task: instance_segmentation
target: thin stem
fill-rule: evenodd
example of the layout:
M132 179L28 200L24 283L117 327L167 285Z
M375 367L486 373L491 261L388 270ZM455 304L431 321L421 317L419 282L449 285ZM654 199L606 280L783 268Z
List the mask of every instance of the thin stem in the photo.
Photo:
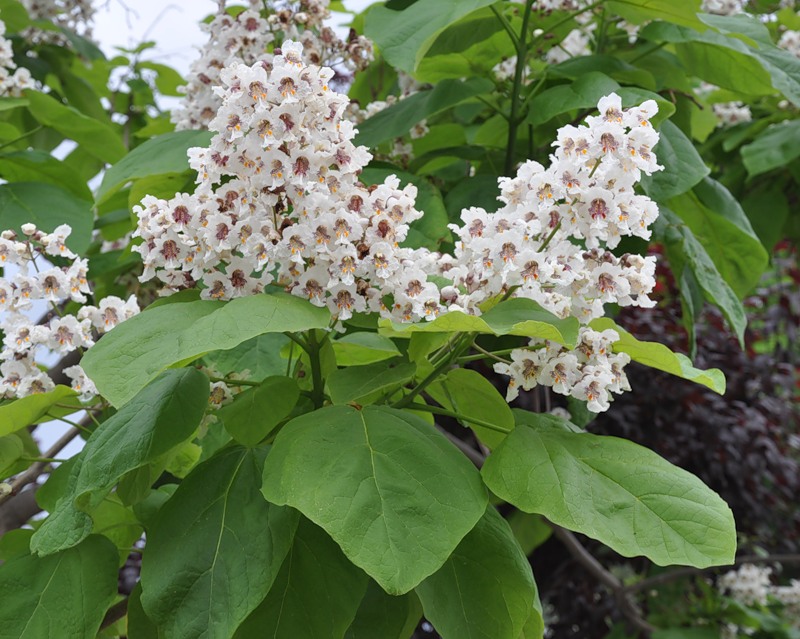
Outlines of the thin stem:
M505 165L505 175L511 175L514 165L517 130L519 124L520 96L524 71L527 64L527 32L532 10L533 0L526 0L523 16L523 21L517 49L517 59L512 90L512 97Z
M521 347L514 347L491 352L479 349L484 354L476 355L461 356L456 360L458 364L485 359L489 357L505 363L510 363L499 356L509 354L515 350L517 350Z
M297 344L306 352L309 353L310 346L308 343L298 336L290 332L284 332L284 335Z
M474 338L472 334L458 334L457 337L461 340L461 344L457 343L449 355L436 365L430 374L425 378L405 396L393 404L392 407L397 408L402 408L407 406L423 391L441 375L444 370L451 366L463 350L472 342ZM465 336L469 340L464 344Z
M540 252L544 250L549 244L555 235L561 227L561 220L559 219L558 223L554 227L550 234L546 238L541 245L538 250Z
M491 4L490 8L508 34L518 55L520 54L520 40L510 23L502 12L495 6Z
M0 145L0 150L15 144L20 141L30 136L34 135L45 128L42 124L38 126L10 141Z
M318 342L315 331L312 329L308 335L308 354L311 365L312 379L312 401L316 409L322 408L324 402L324 391L321 366L320 355L321 348L324 341Z
M476 98L490 108L495 112L508 121L510 118L510 116L502 111L499 107L493 104L488 100L481 95L477 95Z
M209 376L210 381L215 382L222 382L228 385L239 386L249 386L253 387L260 386L260 382L251 381L247 380L239 380L221 377L215 377Z
M31 483L35 482L40 475L45 472L48 462L34 462L29 468L10 483L10 489L6 492L0 494L0 505L17 494L22 488ZM43 454L43 458L53 458L71 442L76 437L81 433L77 428L72 428L53 444L54 445Z
M20 461L31 462L54 463L63 463L69 460L66 459L44 457L28 456L21 456L18 458Z
M92 431L84 426L76 422L60 417L56 416L47 411L46 416L50 417L54 420L60 421L64 423L80 430L85 434L90 435L92 434Z
M555 31L562 25L568 23L576 17L588 11L592 10L596 7L602 5L605 0L596 0L596 1L588 5L569 14L557 22L549 26L548 32L539 34L532 39L531 43L535 42L541 39L546 35Z
M510 430L489 422L442 408L425 404L416 403L412 403L405 407L411 410L416 410L449 417L474 424L500 433L507 434L511 432Z
M662 42L654 45L628 61L631 65L634 63L666 46L667 42Z
M286 377L291 377L291 368L292 362L295 342L291 341L289 345L289 353L288 357L286 373Z
M485 358L489 358L502 363L509 364L512 362L499 356L495 353L486 350L481 347L475 342L473 340L471 347L484 355L481 359ZM464 358L459 358L460 361Z

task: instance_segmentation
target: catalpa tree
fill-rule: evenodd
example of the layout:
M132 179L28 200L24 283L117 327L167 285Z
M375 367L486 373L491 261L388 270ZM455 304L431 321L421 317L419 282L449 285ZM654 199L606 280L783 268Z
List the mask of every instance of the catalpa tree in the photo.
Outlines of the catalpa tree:
M718 306L741 342L746 323L742 301L768 265L772 243L791 232L795 174L782 166L798 156L796 107L800 102L799 19L792 8L718 1L430 0L379 3L353 16L349 34L326 22L343 3L311 0L219 4L203 25L209 40L186 78L148 58L152 42L107 58L91 40L91 3L2 0L0 55L0 327L3 337L0 359L0 637L410 638L422 619L444 638L530 639L544 636L546 626L523 534L507 522L511 514L553 530L572 552L618 586L573 533L584 534L626 557L643 556L658 566L710 567L734 562L737 535L729 506L699 479L632 441L585 432L586 415L613 410L613 397L632 390L626 367L632 360L724 393L725 377L654 341L640 341L613 320L621 306L645 315L653 305L657 252L677 276L688 335L704 303ZM637 601L623 593L619 609L634 630L653 631ZM135 568L134 588L117 582L125 565ZM60 451L80 437L81 451L65 460ZM161 96L181 96L177 107L163 111ZM70 429L44 442L59 421Z

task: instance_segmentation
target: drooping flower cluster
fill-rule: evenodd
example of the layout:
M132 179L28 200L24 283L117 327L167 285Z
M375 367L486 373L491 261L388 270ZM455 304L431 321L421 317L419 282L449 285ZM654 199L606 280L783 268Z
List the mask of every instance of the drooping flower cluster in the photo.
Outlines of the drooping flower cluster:
M641 176L660 169L652 150L659 137L648 121L658 110L653 100L625 111L614 93L599 102L600 115L587 119L586 125L561 128L549 168L532 161L525 163L514 178L500 178L502 208L494 214L475 207L462 212L463 226L451 226L459 238L454 256L401 247L411 223L422 215L415 208L416 187L401 188L394 175L371 188L359 183L359 173L372 157L365 148L353 146L354 127L344 116L348 98L329 89L332 70L302 63L300 43L286 42L271 64L234 64L220 73L222 105L209 127L217 133L208 148L190 149L190 165L199 172L196 191L166 200L148 196L136 210L144 279L159 278L168 292L197 285L205 299L226 299L261 292L271 282L328 309L341 321L357 312L370 311L395 320L413 322L454 311L480 314L480 304L499 295L531 298L563 318L573 314L584 323L603 314L603 304L651 306L648 294L654 285L655 258L627 254L617 258L611 251L625 235L647 238L659 210L651 200L633 191ZM610 335L584 332L583 355L545 344L536 370L551 360L563 365L564 379L534 376L522 363L531 351L516 355L518 386L529 388L533 380L586 399L597 411L608 407L608 392L619 392L627 386L621 372L627 357L610 355ZM452 282L439 288L437 275Z
M272 10L266 20L261 13L262 1L250 0L251 8L234 17L225 12L225 1L221 0L219 12L209 24L201 26L210 36L200 56L191 66L188 84L181 89L186 93L180 107L172 112L172 119L178 130L207 128L221 105L221 100L213 89L220 84L220 73L225 67L239 63L249 65L262 62L268 66L272 64L273 54L270 49L277 37L302 42L305 58L316 64L332 66L339 65L351 70L363 68L372 58L371 42L352 33L346 41L341 40L330 27L323 24L330 14L328 7L329 0L311 0L291 1L270 0L266 5Z
M783 32L777 43L777 46L787 51L796 57L800 58L800 31L788 30Z
M11 41L3 37L6 31L6 24L0 19L0 97L18 97L23 89L32 88L33 82L29 71L25 68L18 68L13 60L13 53Z
M84 303L91 292L87 279L88 260L77 257L65 244L72 230L66 225L59 226L51 233L42 233L32 224L23 225L25 237L20 239L14 231L4 231L0 236L0 261L5 277L0 277L0 329L4 335L0 359L0 398L22 397L51 390L55 384L36 364L37 351L47 351L63 355L79 349L85 349L94 345L94 332L102 333L140 311L134 296L126 301L112 296L103 299L98 306L84 305L75 316L62 311L64 304L69 301ZM97 392L79 365L64 369L65 374L73 381L73 388L81 393L81 398L87 400ZM46 302L53 310L52 316L36 324L29 316L35 302ZM46 256L71 260L70 266L58 267L45 262ZM7 277L9 269L13 272L13 277Z
M557 343L541 340L531 340L527 348L513 350L510 355L511 363L495 363L494 371L510 377L506 400L511 401L517 397L520 389L529 390L537 386L547 386L559 394L575 397L586 402L589 410L600 413L610 407L610 393L620 393L631 390L623 368L631 359L626 353L613 353L613 344L619 340L619 335L614 330L596 331L584 327L580 331L578 346L572 351Z
M534 161L525 162L514 178L500 178L502 208L493 214L476 207L462 212L463 226L450 225L459 238L453 263L442 263L442 275L454 281L453 303L467 310L494 296L514 291L515 296L531 298L560 317L572 315L585 322L602 315L604 303L650 307L652 303L647 296L654 285L655 258L630 255L616 256L607 249L616 247L622 236L651 237L649 227L658 215L657 205L646 196L635 194L634 186L642 176L661 169L652 150L659 137L648 121L657 111L656 103L650 100L638 107L623 111L619 96L612 94L599 101L600 116L587 118L587 125L561 127L549 168Z

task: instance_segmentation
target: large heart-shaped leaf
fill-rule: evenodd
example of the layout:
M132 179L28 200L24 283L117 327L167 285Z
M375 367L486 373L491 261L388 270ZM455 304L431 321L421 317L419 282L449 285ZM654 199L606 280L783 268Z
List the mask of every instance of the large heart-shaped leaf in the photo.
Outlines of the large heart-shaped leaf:
M333 406L296 418L284 427L276 438L265 467L263 491L269 502L293 506L328 532L352 562L364 569L390 594L404 594L439 568L484 512L487 498L476 468L429 424L412 414L382 406L367 406L361 410L348 406Z
M358 568L348 561L339 548L324 531L305 518L301 518L294 536L293 543L267 596L236 632L235 639L250 639L256 637L290 637L300 639L341 639L356 614L367 584L367 576Z
M101 339L83 358L82 365L104 397L117 407L124 404L160 372L177 363L187 363L210 351L230 349L249 339L262 334L307 330L313 328L326 328L331 320L327 309L318 308L298 297L286 294L261 294L236 299L226 303L213 301L198 301L162 305L145 311L121 324Z
M71 470L64 495L32 539L31 550L40 554L49 554L74 545L83 539L91 529L91 519L88 514L101 503L110 490L126 473L141 467L163 455L190 437L198 426L207 406L209 388L207 377L195 369L180 369L166 372L94 431Z
M531 614L541 615L533 606L538 603L537 591L530 565L506 522L491 505L484 516L463 540L440 569L415 588L427 617L443 637L468 637L472 639L496 639L500 637L518 638Z
M161 508L148 534L147 552L142 564L142 607L167 638L228 638L267 595L290 548L298 519L298 512L266 503L258 492L266 450L229 447L199 466L182 482L174 494Z
M40 639L52 637L75 639L95 639L108 606L117 594L117 551L110 541L100 536L91 536L78 546L54 555L41 558L34 555L25 555L8 561L0 566L0 639Z
M487 485L498 496L527 512L542 514L552 522L601 541L624 556L644 555L659 565L679 564L700 567L730 564L735 556L736 534L732 513L723 500L695 476L671 464L653 452L625 439L574 432L540 420L531 412L525 425L520 423L487 460L481 472Z

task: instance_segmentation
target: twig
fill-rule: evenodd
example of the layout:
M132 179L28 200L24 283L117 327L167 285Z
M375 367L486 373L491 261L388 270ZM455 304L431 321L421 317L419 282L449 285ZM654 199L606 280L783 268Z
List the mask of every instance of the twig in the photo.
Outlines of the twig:
M555 534L564 545L572 556L583 566L601 583L608 587L614 595L621 611L634 627L641 631L650 633L657 629L643 618L640 612L630 598L621 580L604 568L594 556L586 550L573 533L557 525L550 523Z
M106 629L121 619L127 614L128 602L128 597L114 604L111 608L109 608L100 626L100 630Z
M10 491L0 494L0 505L19 493L19 491L27 485L36 481L39 476L44 473L50 462L39 461L33 464L24 472L17 477L10 485ZM44 458L53 458L71 442L76 437L80 434L80 430L73 427L66 433L49 449L43 455Z
M648 589L682 577L695 576L721 568L720 566L701 569L692 567L683 567L656 575L626 586L625 590L630 594ZM754 555L742 556L736 559L730 566L746 564L747 563L763 563L800 564L800 554L775 554L766 556Z

